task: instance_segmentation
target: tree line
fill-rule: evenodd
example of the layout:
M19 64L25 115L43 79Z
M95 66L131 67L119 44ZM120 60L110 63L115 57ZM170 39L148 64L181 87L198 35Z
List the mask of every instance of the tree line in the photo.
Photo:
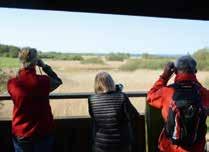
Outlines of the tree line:
M65 60L77 60L81 61L85 59L82 57L86 54L72 53L68 53L50 52L43 52L39 51L39 56L42 58L56 59ZM209 70L209 48L207 47L197 50L194 54L193 52L192 56L198 61L198 67L201 71L202 70L204 69ZM20 52L20 47L14 46L15 45L10 45L0 44L0 57L9 57L16 58L18 55L19 50ZM123 61L126 59L130 58L130 54L128 53L111 53L104 55L108 61ZM142 58L147 59L156 59L163 58L157 55L153 55L146 53L145 53L141 55ZM95 54L90 54L93 55ZM164 57L167 58L169 57ZM87 53L86 55L88 55Z
M16 46L10 45L6 45L0 44L0 56L3 57L12 57L13 58L18 56L18 52L20 51L20 48Z
M197 63L197 68L200 70L209 70L209 48L207 47L200 49L193 54L193 57L196 59Z
M73 60L82 61L84 60L83 56L105 56L107 60L112 61L122 61L129 58L130 56L130 54L126 53L116 53L102 54L84 53L69 53L51 52L46 52L38 51L40 59L41 58L55 59L62 60ZM20 47L14 46L12 45L8 45L0 44L0 57L7 57L16 58L18 55L19 50L20 52Z

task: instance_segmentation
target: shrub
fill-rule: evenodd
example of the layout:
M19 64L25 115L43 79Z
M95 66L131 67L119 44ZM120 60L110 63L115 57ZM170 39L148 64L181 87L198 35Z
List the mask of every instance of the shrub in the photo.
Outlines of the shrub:
M150 59L157 58L157 56L146 53L143 53L141 56L141 58L146 59ZM158 56L158 58L159 58L159 57Z
M44 52L39 52L39 57L42 58L52 59L63 60L67 60L80 61L84 60L82 56L81 55L66 53L49 52L43 53Z
M131 59L127 61L128 62L119 67L120 70L127 71L133 71L139 68L139 66L140 62L139 64L140 60L138 59Z
M194 59L195 58L197 62L197 69L200 70L209 70L209 48L202 48L204 49L200 49L196 51L193 55Z
M204 48L197 50L193 55L194 58L199 61L201 60L202 61L208 60L209 58L209 48Z
M88 58L80 62L83 64L105 64L103 60L101 58L97 57L90 57L92 58Z
M112 61L124 61L124 60L129 58L131 56L129 54L125 53L111 53L107 55L106 58L107 60Z
M119 68L120 70L129 71L133 71L139 69L162 69L168 61L172 61L169 59L132 59L130 60L129 60Z
M209 70L209 60L204 60L206 61L202 60L196 60L197 62L197 69L200 70Z
M83 61L85 59L80 55L71 55L70 58L70 60L77 61Z
M21 49L15 46L10 45L6 45L0 44L0 56L3 57L10 57L14 58L18 56L18 53L20 50Z

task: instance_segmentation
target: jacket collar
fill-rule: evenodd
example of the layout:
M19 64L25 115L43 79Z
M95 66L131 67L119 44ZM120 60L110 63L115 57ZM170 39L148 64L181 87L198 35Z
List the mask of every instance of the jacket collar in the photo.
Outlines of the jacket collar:
M197 82L197 79L195 74L181 73L182 74L177 74L174 81L176 83L184 81L188 81Z
M19 76L23 76L29 74L35 75L36 73L35 67L31 67L29 68L23 68L19 70Z

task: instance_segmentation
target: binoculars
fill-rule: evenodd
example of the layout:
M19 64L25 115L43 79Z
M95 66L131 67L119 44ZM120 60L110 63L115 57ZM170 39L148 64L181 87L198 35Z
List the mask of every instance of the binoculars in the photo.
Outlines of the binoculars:
M115 87L116 87L116 91L120 91L120 93L123 89L123 85L121 84L116 84Z

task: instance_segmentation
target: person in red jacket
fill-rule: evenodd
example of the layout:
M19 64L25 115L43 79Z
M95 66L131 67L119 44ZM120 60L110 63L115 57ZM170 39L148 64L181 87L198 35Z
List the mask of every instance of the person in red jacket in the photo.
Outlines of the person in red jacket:
M201 85L198 81L196 77L196 62L191 56L187 55L181 57L176 60L175 64L172 62L167 63L165 67L163 72L155 83L153 87L149 90L147 100L148 104L156 108L161 109L162 116L165 122L165 125L173 121L173 124L167 125L169 127L164 127L159 138L158 150L162 152L203 152L206 141L205 138L207 126L206 125L206 117L209 106L209 91ZM187 146L185 143L188 138L179 135L184 134L186 126L182 127L180 124L184 123L185 119L193 117L183 117L188 113L184 111L178 110L183 100L193 101L191 100L195 98L196 102L198 107L199 111L195 113L198 116L194 118L194 122L188 127L191 134L196 133L195 136L190 136L189 140L194 139ZM167 83L171 77L175 73L174 85L167 85ZM174 127L172 134L170 135L168 130L172 128ZM189 109L191 113L193 112L195 108L191 108L191 104ZM174 109L176 110L173 114L174 118L170 114ZM174 101L182 97L182 101ZM185 93L191 94L186 96ZM194 91L192 94L189 92ZM182 141L179 139L185 139ZM181 142L176 142L179 140ZM193 88L191 87L196 86ZM196 123L196 125L193 124Z
M11 96L14 105L13 109L12 128L13 140L14 148L16 152L51 152L53 148L53 144L54 140L52 133L53 129L53 117L51 109L49 102L49 93L55 89L62 84L61 80L49 66L45 64L42 60L38 59L36 49L30 48L23 48L19 53L19 58L22 65L16 77L9 80L7 85L8 89L8 92ZM47 75L40 75L36 74L36 66L40 66Z

